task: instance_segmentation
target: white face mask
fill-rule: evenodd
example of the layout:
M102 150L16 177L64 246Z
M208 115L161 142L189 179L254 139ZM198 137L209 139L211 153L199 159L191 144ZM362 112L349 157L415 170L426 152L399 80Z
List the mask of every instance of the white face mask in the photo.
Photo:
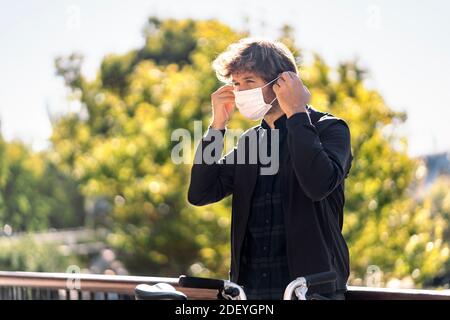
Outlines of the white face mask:
M236 107L237 107L242 115L247 118L253 120L258 120L264 117L268 110L272 107L272 103L277 99L274 99L268 104L265 102L262 90L264 87L277 80L280 77L277 77L263 86L258 88L251 89L242 91L238 91L234 90Z

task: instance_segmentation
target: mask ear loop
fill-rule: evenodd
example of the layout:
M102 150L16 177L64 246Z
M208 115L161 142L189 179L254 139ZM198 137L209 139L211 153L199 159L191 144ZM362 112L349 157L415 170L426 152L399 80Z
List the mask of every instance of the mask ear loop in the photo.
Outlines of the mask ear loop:
M279 76L277 77L266 84L261 88L263 88L273 82L279 79L281 76Z
M277 80L282 76L279 76L269 82L265 85L262 87L264 87ZM277 100L276 96L269 104L272 105L275 100Z
M274 103L276 99L277 101L277 97L276 97L268 104L272 105L273 103L273 101Z

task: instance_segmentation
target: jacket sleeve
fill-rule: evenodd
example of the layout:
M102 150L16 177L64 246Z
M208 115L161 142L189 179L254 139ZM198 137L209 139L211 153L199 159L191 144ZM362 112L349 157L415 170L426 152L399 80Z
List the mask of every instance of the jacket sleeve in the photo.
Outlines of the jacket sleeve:
M236 148L220 159L223 149L223 143L225 130L220 130L209 128L197 147L194 159L194 163L191 170L191 178L187 196L189 204L200 206L210 204L221 200L233 192L236 152Z
M319 134L316 127L312 124L308 113L300 112L287 119L288 139L288 147L293 164L295 174L300 184L306 195L314 201L320 201L329 195L346 177L351 164L352 159L350 137L350 132L348 126L343 120L332 117L321 119L318 125L324 125L319 137Z

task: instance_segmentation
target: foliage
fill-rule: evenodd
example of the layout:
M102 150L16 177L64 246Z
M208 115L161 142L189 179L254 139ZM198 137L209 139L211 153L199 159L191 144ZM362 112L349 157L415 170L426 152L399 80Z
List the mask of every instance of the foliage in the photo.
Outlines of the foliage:
M75 255L65 254L60 250L58 244L50 243L42 243L34 240L31 234L20 239L0 238L0 270L5 271L23 271L46 272L66 272L69 266L73 265L82 268L86 263L83 259Z
M47 229L51 227L58 228L64 228L82 225L84 221L84 213L82 196L78 191L78 185L69 177L61 173L49 160L45 153L34 153L26 146L19 142L5 142L0 136L0 227L11 228L11 231L30 231Z

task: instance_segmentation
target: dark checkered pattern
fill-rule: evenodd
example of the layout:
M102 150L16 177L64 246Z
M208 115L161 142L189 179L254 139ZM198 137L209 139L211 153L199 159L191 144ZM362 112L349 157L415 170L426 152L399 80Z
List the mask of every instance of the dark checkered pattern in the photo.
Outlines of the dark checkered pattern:
M279 149L280 157L280 168L276 175L258 175L257 182L254 190L243 250L239 284L243 286L248 299L282 299L284 290L290 281L287 261L285 228L283 215L280 172L282 155L287 152L286 139L286 115L275 120L275 129L279 130L280 145ZM272 130L263 119L261 126L266 130L268 150L270 150L271 134Z

